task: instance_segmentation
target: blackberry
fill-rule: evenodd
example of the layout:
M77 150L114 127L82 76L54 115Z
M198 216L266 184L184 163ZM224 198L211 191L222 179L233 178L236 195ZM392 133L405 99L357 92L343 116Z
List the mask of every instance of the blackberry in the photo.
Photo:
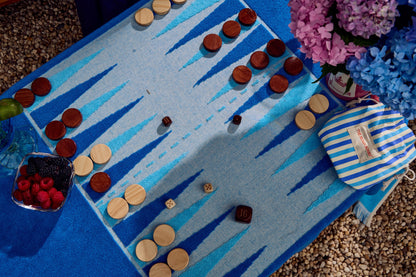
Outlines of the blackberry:
M30 157L28 160L27 169L26 169L28 176L33 175L37 173L37 169L34 161L34 157Z
M42 177L51 177L53 173L53 172L51 167L47 165L47 166L42 167L39 171L39 175Z
M34 157L33 160L33 162L36 168L37 172L39 172L41 168L45 167L46 165L46 164L43 158L39 157Z

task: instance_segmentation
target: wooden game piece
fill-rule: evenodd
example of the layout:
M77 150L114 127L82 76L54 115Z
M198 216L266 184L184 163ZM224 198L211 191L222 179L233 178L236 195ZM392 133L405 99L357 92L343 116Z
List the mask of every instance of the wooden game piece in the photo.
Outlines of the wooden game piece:
M179 4L180 5L186 3L186 0L173 0L171 1L175 4Z
M163 116L162 122L165 127L169 127L172 123L172 121L170 117L169 116L165 116L164 118Z
M266 49L267 53L273 57L279 57L283 55L285 51L285 44L279 39L271 39L267 44Z
M248 206L240 205L236 207L235 220L241 222L246 223L250 223L252 218L252 208Z
M107 145L103 144L98 144L94 146L93 146L90 152L90 156L94 163L99 164L103 164L107 163L110 159L112 155L112 151L111 150Z
M82 176L86 176L90 174L92 172L93 168L93 163L91 159L89 157L81 155L82 156L78 156L73 162L74 170L75 174L82 177Z
M220 36L216 34L210 34L206 35L203 41L203 46L204 44L205 49L211 52L215 52L219 50L221 48L222 44L222 40Z
M240 84L245 84L249 82L252 76L252 73L249 67L243 65L239 65L233 70L232 75L232 76L235 81L236 82Z
M284 69L288 74L293 75L297 75L302 71L303 67L303 63L299 58L295 57L290 57L286 59L284 63Z
M288 80L285 76L278 74L277 74L273 76L272 77L269 82L269 86L272 91L276 93L283 93L287 89L289 84Z
M28 108L29 107L33 104L35 100L35 96L33 92L29 89L24 88L17 91L14 96L14 99L18 101L24 108Z
M211 183L207 183L203 185L203 188L205 193L210 193L214 191L213 187Z
M77 148L75 141L69 138L64 138L57 143L55 150L57 154L63 157L68 158L72 157L76 152Z
M34 94L39 96L43 96L47 95L50 91L51 89L51 85L50 81L46 78L42 77L39 77L33 81L31 85L31 89Z
M136 184L131 184L133 185L128 186L126 190L125 189L124 197L129 204L132 205L138 205L144 202L144 201L146 197L146 192L144 188L140 185Z
M171 4L169 0L153 0L152 4L152 8L155 13L159 15L163 15L167 14L170 10L171 8Z
M256 51L251 55L250 60L250 64L255 68L260 70L265 68L268 66L269 62L269 57L265 52L261 51Z
M162 246L167 246L171 244L174 241L175 237L175 232L173 228L169 225L165 224L159 224L155 229L153 233L153 239L157 245Z
M329 106L329 102L327 97L321 94L315 94L310 98L309 103L308 105L312 112L319 114L323 114L324 113L328 110Z
M241 30L241 26L237 21L233 20L228 20L230 21L225 22L222 27L222 31L225 36L231 38L235 38L240 34Z
M242 25L250 26L254 24L257 18L257 15L255 11L249 8L245 8L240 11L238 15L238 19Z
M149 277L171 277L172 273L170 267L165 263L156 263L150 268L149 273Z
M171 209L176 206L176 204L174 200L172 199L168 199L165 203L166 207L169 209Z
M63 114L62 115L61 120L64 124L65 126L70 128L74 128L78 127L81 123L83 118L81 113L78 109L72 108L68 108L70 109L65 110Z
M135 14L135 20L139 25L144 26L149 26L153 21L154 20L154 16L153 11L148 8L140 8Z
M102 193L107 191L111 186L111 179L109 175L107 173L103 172L97 172L91 177L90 182L90 186L95 192Z
M242 119L241 115L234 115L232 121L232 123L236 125L240 125L242 120Z
M156 257L158 249L157 250L157 245L152 240L148 239L142 239L137 245L135 251L136 255L138 259L144 262L148 262L152 260Z
M295 122L298 127L299 128L303 130L307 130L311 129L315 125L316 121L315 117L312 112L306 110L302 110L297 113L295 117Z
M64 124L60 121L55 120L48 123L45 129L45 134L49 139L54 140L58 140L65 136L66 132L66 128Z
M180 248L175 248L168 253L167 259L167 263L172 270L179 271L185 269L189 263L189 256L187 252L184 249Z
M115 197L117 198L114 198L108 203L107 208L107 212L109 216L115 219L120 219L124 218L127 214L129 210L129 208L128 204L125 199L119 197Z

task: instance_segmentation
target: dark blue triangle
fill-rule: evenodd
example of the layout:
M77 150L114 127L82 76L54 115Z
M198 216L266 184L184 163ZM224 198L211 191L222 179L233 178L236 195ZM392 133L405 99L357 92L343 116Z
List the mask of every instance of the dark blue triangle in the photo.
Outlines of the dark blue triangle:
M85 130L81 133L72 138L77 144L77 151L75 156L80 153L81 153L87 148L100 136L109 129L119 120L127 113L138 103L140 102L143 96L125 106L121 109L101 120L99 122Z
M254 30L241 42L220 61L213 67L200 79L195 83L194 87L200 84L231 65L232 64L237 61L253 52L263 45L265 45L269 40L273 38L271 34L261 25L257 25L259 26Z
M237 13L242 9L245 8L239 0L226 0L213 11L210 15L206 17L197 25L190 31L169 50L166 54L168 54L185 44L189 41L195 38L210 29L226 20L228 18Z
M186 250L189 255L210 235L231 212L235 208L232 207L213 221L209 223L201 229L193 234L189 237L177 245L176 248L182 248ZM158 258L150 264L143 268L147 273L153 264L160 262L166 261L168 253L166 253Z
M328 169L332 167L332 163L328 155L324 155L324 156L307 174L303 177L301 181L296 184L290 191L287 195L289 196L291 194L301 188L321 174L328 170Z
M224 275L224 277L229 277L242 276L256 259L259 257L266 247L267 246L263 246L262 248L258 250L258 251L248 258L242 263Z
M46 125L60 114L67 108L76 100L98 82L114 68L118 64L115 64L97 75L71 89L67 92L59 96L43 106L31 112L31 115L33 119L38 125L40 129L43 129Z
M278 135L274 137L272 141L270 141L268 145L255 157L256 159L263 155L274 148L281 144L285 141L292 137L295 134L300 131L300 130L295 123L293 121L283 129Z
M125 219L113 228L119 238L125 246L129 245L136 237L139 234L157 217L162 211L166 209L164 202L170 198L174 199L178 197L204 170L200 170L200 171L190 177L169 191L145 206L141 209L129 217Z
M159 137L142 148L120 161L116 164L111 167L107 170L105 172L110 176L112 185L116 184L148 154L160 144L171 132L171 131ZM102 193L98 193L92 190L88 184L83 187L90 196L93 201L98 201L103 195Z

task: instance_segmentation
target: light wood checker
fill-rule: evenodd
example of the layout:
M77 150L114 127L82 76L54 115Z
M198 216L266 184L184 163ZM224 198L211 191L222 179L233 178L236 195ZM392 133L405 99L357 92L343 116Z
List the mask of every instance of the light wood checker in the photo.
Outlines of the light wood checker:
M157 250L157 245L152 240L148 239L144 239L137 244L136 249L136 255L139 260L146 262L148 262L152 260L156 257L158 249Z
M149 273L149 277L170 277L172 274L170 267L165 263L156 263L150 268Z
M91 159L89 157L81 155L82 156L78 156L73 162L74 170L76 175L81 176L81 177L89 175L92 172L93 168L93 163Z
M90 156L94 163L99 164L103 164L107 163L110 159L112 155L112 151L111 150L107 145L103 144L98 144L94 146L93 146L90 152Z
M321 94L316 94L312 96L309 101L309 107L314 113L321 114L325 113L328 110L329 106L329 102L326 96L325 96Z
M138 205L144 202L144 201L146 197L146 193L145 189L142 186L137 184L132 184L134 185L131 185L125 190L124 197L129 204L132 205Z
M298 127L299 128L303 130L308 130L314 127L316 121L315 117L312 112L306 110L302 110L297 113L295 118L295 122Z
M115 219L119 219L124 218L127 214L129 210L129 207L127 201L124 199L119 197L115 197L117 198L114 198L108 203L107 208L107 212L109 216Z
M175 237L175 232L173 228L169 225L165 224L161 224L156 227L153 233L153 239L155 243L161 246L167 246L171 244L174 241Z
M171 268L176 271L178 271L182 270L186 268L189 262L189 256L187 252L184 249L180 248L176 248L172 250L168 254L167 258L167 262L170 267Z
M171 4L169 0L154 0L152 4L152 8L155 13L159 15L163 15L167 14L170 10L171 8Z
M148 8L140 8L135 14L135 20L139 25L144 26L149 26L153 21L154 20L154 16L153 11Z
M182 4L186 3L187 0L172 0L173 3L178 4Z

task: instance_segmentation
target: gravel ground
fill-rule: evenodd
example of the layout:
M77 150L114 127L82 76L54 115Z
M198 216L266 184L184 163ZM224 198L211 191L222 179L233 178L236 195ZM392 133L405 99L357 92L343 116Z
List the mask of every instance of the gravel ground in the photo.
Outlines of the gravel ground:
M416 182L405 181L397 186L395 190L379 210L370 228L364 227L355 217L351 209L346 212L323 231L315 241L302 251L296 254L289 260L276 272L271 276L407 276L416 276L416 194ZM70 0L23 0L0 9L0 95L16 82L45 63L83 37L74 2ZM416 163L412 163L411 168L416 171ZM411 122L412 128L415 123Z

